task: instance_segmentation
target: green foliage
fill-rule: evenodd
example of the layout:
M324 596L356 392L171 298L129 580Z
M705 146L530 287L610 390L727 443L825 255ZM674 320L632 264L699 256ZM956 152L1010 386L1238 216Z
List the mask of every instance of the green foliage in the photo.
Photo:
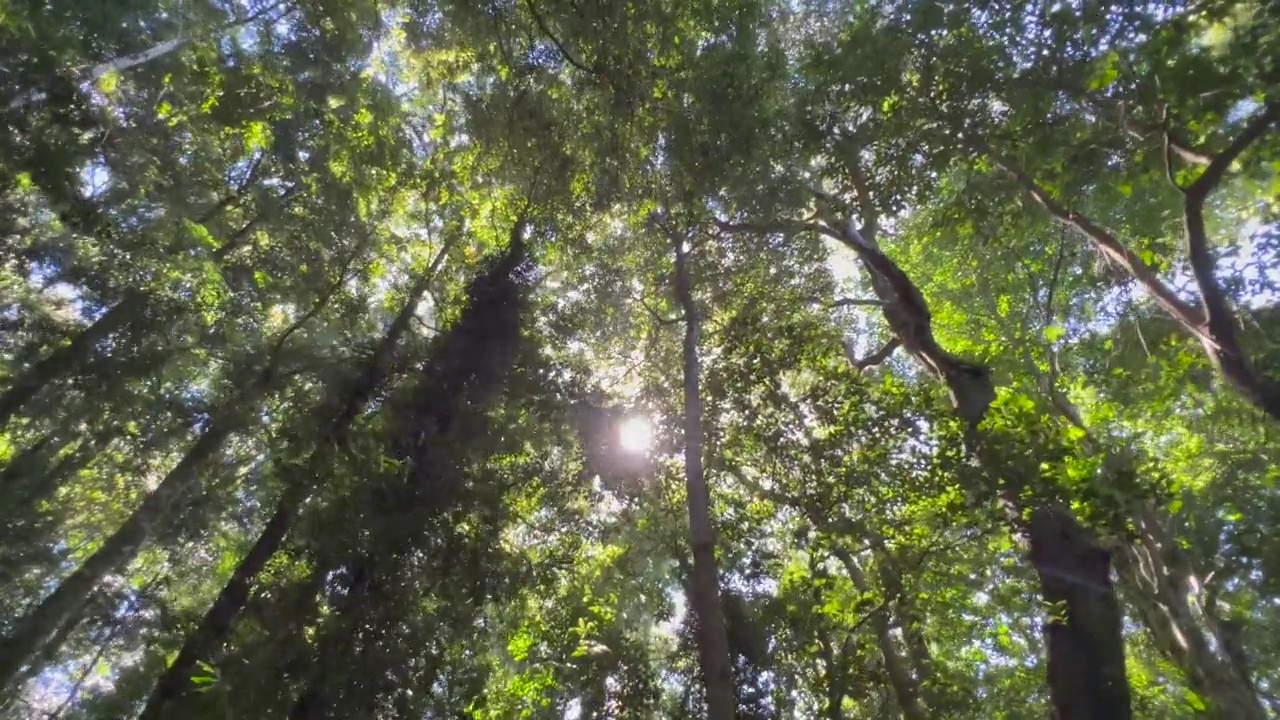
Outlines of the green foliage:
M705 718L684 464L684 311L676 292L673 245L684 254L697 318L706 467L732 676L742 718L1031 718L1047 714L1045 625L1066 610L1047 605L1017 530L1034 507L1065 506L1108 551L1126 615L1124 634L1134 717L1264 718L1280 675L1279 427L1234 393L1205 350L1076 230L1055 222L1008 170L1015 166L1056 202L1112 234L1158 279L1193 300L1181 192L1277 93L1280 18L1267 2L1129 3L1080 9L998 0L969 5L928 2L455 2L0 2L0 211L0 716L25 717L229 717ZM1212 251L1243 350L1264 379L1280 377L1276 134L1264 133L1233 161L1205 208ZM966 427L852 247L798 225L852 218L919 289L938 346L989 371L997 395L977 429ZM38 643L9 655L26 621L78 567L98 567L76 607L40 624ZM164 672L196 644L178 693L150 707ZM621 420L638 415L654 427L652 447L627 450ZM286 525L256 570L248 563L282 507ZM871 363L888 338L907 342Z

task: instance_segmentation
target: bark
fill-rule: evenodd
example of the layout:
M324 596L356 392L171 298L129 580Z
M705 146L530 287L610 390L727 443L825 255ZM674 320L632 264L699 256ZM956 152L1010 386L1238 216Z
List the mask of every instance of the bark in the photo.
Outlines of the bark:
M907 720L929 720L930 714L921 702L920 687L916 678L912 674L909 661L898 646L892 635L888 605L875 611L870 619L890 682L900 709ZM842 548L837 548L833 554L845 567L855 588L862 594L870 593L871 589L863 571L852 554Z
M1051 507L1033 508L1024 521L1022 494L1034 474L1025 469L1009 466L1000 453L993 452L980 425L996 395L989 368L960 359L940 346L933 335L928 307L917 287L896 264L881 252L869 233L875 229L874 214L869 215L866 235L851 222L836 225L827 213L826 223L812 227L852 248L867 270L873 290L885 304L883 312L887 322L906 350L947 387L956 413L967 425L971 451L989 474L1005 479L999 496L1011 513L1012 522L1031 540L1030 559L1038 574L1045 599L1066 611L1051 617L1044 627L1049 649L1049 689L1056 720L1112 720L1132 717L1125 669L1120 606L1110 580L1108 556L1094 537L1064 508Z
M1122 584L1159 650L1183 671L1190 689L1205 701L1211 717L1227 720L1263 720L1268 717L1247 670L1247 666L1231 653L1232 639L1226 636L1223 625L1207 611L1209 602L1204 596L1203 587L1187 554L1167 532L1153 508L1147 504L1135 515L1136 537L1130 542L1122 544L1116 554L1116 566Z
M292 528L302 504L311 495L304 478L315 476L315 472L305 472L299 477L291 478L284 494L255 544L242 560L197 627L186 639L178 655L153 689L138 720L153 720L164 716L169 707L191 688L189 679L198 662L212 654L231 629L246 603L258 576L282 545ZM411 324L417 305L428 289L448 250L448 244L439 253L431 268L412 288L404 304L336 412L326 409L321 420L330 427L321 442L322 447L343 444L353 422L363 411L372 395L388 376L395 352ZM316 468L324 454L318 449L307 462L307 468Z
M736 714L736 704L725 620L721 603L716 555L716 533L711 519L710 498L703 467L702 405L700 395L700 361L698 353L700 323L693 295L687 253L678 236L675 240L675 278L676 294L685 316L683 351L685 410L684 429L685 437L684 460L693 567L691 606L697 621L699 653L709 720L732 720Z
M844 670L840 665L842 658L833 650L831 642L824 636L819 636L819 644L826 672L826 683L825 692L826 706L823 712L828 720L844 720L843 704L847 693L845 686L846 682Z
M1033 509L1027 525L1032 561L1037 571L1042 596L1049 605L1050 618L1046 625L1049 683L1055 718L1059 720L1131 718L1129 687L1125 673L1122 636L1122 614L1110 577L1110 557L1087 529L1083 528L1065 507L1051 506Z

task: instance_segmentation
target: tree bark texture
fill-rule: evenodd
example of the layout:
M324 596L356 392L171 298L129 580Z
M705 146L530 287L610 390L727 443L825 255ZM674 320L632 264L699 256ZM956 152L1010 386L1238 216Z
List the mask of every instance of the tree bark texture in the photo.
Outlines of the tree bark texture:
M684 312L685 330L683 345L683 364L685 407L684 430L685 437L684 460L693 567L691 605L697 621L699 653L709 720L732 720L736 714L736 703L725 620L721 603L717 563L715 555L716 536L711 517L710 499L703 463L702 403L700 396L700 361L698 353L700 325L693 293L687 253L682 238L675 238L675 284L677 298Z
M1268 717L1245 666L1230 654L1232 641L1216 619L1208 613L1202 585L1187 554L1167 532L1153 509L1147 505L1135 513L1136 538L1120 545L1115 554L1117 571L1122 585L1159 650L1181 669L1191 690L1205 701L1210 716L1222 720L1263 720Z

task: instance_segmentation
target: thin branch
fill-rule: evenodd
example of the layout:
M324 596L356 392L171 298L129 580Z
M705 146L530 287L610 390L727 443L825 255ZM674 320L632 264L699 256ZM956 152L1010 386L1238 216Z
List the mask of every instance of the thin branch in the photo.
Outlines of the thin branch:
M876 299L850 298L842 298L834 301L830 306L832 308L837 308L855 306L871 306L882 307L886 304L882 300Z
M641 297L638 302L652 317L656 323L662 326L667 326L682 323L685 319L684 315L672 318L668 318L662 315L657 309L653 307Z
M1046 327L1054 321L1054 313L1053 309L1055 294L1060 278L1066 254L1066 245L1065 241L1066 229L1063 228L1058 245L1058 251L1047 292L1044 314L1044 319Z
M1140 140L1147 140L1152 136L1164 134L1170 151L1186 162L1207 167L1212 161L1212 154L1203 150L1184 138L1172 128L1166 128L1134 118L1132 114L1124 112L1125 101L1116 101L1087 91L1085 101L1082 106L1091 109L1100 115L1107 114L1114 115L1116 124L1131 136ZM1106 102L1116 102L1118 107L1111 109L1103 107Z
M1163 162L1166 178L1170 185L1176 189L1181 194L1185 195L1187 190L1180 185L1177 181L1173 167L1173 143L1167 114L1163 122Z
M65 70L73 79L82 83L92 83L113 72L118 73L146 63L169 54L183 47L195 38L180 35L138 52L122 56L97 64L87 64ZM285 0L280 0L246 16L227 23L217 30L217 35L258 20L285 4ZM33 103L41 101L47 97L47 91L40 89L34 89L18 96L8 104L7 109L17 110ZM292 13L295 8L290 8L282 17Z
M814 223L810 223L802 221L785 221L769 223L736 223L719 220L713 220L714 225L721 233L729 234L788 235L811 230L818 231L818 226Z

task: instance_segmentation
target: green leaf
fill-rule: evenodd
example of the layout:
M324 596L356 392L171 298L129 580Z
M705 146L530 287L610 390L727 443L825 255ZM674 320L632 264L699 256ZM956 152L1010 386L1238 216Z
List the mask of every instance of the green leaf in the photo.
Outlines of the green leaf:
M1094 69L1088 81L1088 89L1093 90L1102 90L1114 84L1119 76L1120 56L1118 51L1112 50L1100 59Z

